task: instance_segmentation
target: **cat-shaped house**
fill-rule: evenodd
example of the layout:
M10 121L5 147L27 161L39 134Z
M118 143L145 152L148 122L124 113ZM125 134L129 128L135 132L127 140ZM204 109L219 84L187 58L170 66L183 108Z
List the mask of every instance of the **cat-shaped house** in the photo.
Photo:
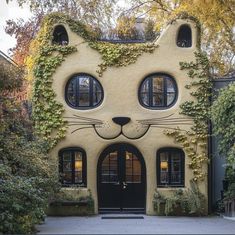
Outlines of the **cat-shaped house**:
M196 23L189 19L177 19L167 26L160 36L154 43L158 47L151 53L142 53L137 59L135 63L131 63L127 66L109 66L100 77L96 70L103 63L101 55L98 51L90 47L88 42L71 30L67 24L60 24L54 25L54 41L62 44L76 46L77 51L69 55L57 69L53 75L53 82L52 87L56 94L56 100L64 106L63 118L68 122L66 137L55 146L50 153L59 166L58 168L62 176L61 181L67 190L79 190L83 196L90 188L95 204L95 212L119 211L138 212L150 214L154 214L153 202L153 196L156 189L163 194L170 194L180 188L184 190L190 187L190 181L193 177L193 172L188 166L190 159L180 144L164 134L164 130L169 129L181 128L188 131L192 124L192 120L186 116L180 114L180 104L193 99L189 90L184 87L191 81L186 71L180 69L180 61L195 61L195 53L199 50L197 45L199 34ZM199 186L202 193L207 197L207 183L205 179ZM208 169L205 163L204 170Z

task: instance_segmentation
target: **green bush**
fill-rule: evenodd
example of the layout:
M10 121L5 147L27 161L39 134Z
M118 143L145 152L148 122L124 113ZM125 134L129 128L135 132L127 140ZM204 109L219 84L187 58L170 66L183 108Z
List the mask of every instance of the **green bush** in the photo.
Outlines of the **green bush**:
M201 216L206 214L206 199L204 195L200 192L198 187L196 183L192 180L190 183L191 188L184 191L181 189L176 190L173 194L172 196L166 196L162 194L158 191L156 190L154 194L153 205L157 215L167 215L165 216L172 215L186 215Z
M0 68L5 68L0 71L0 234L4 233L11 234L30 234L35 232L34 225L40 222L44 216L44 209L47 205L48 200L57 188L57 177L55 167L50 163L48 155L46 151L48 145L34 137L32 124L25 113L22 109L22 103L12 98L12 92L18 90L21 83L22 78L18 76L19 72L17 68L8 64L0 64Z
M7 139L3 140L1 138L0 145L0 157L1 161L0 166L0 233L32 233L34 230L34 225L40 222L44 216L44 210L47 205L48 199L53 193L57 186L56 177L52 171L54 167L49 165L44 154L39 151L40 148L33 142L31 143L15 139L10 144Z

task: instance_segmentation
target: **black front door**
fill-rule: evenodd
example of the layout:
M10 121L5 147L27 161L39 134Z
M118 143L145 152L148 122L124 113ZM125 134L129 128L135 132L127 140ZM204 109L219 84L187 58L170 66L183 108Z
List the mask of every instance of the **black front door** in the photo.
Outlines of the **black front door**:
M146 182L146 173L144 160L140 152L134 146L127 144L114 144L105 149L101 155L98 164L98 198L99 208L100 212L104 211L112 211L110 212L120 211L141 212L142 214L145 210Z

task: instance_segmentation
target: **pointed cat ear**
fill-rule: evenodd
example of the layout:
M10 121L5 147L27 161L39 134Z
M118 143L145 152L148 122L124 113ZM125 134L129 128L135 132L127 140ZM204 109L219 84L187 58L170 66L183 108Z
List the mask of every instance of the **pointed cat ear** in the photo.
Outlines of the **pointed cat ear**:
M199 30L196 22L190 19L177 19L168 24L167 26L162 32L159 38L156 42L160 47L166 47L169 51L169 48L175 49L176 48L182 48L180 49L189 48L195 50L198 44L200 35L199 34Z
M77 34L72 31L68 25L63 23L64 24L58 24L54 25L53 30L52 44L65 45L75 45L84 42L85 40Z

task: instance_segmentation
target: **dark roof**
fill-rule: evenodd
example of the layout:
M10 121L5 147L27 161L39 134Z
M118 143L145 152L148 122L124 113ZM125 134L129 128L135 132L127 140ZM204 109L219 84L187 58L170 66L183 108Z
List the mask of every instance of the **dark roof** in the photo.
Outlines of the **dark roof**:
M215 77L213 78L213 82L228 82L235 81L235 70L233 71L231 71L223 76L219 77Z
M12 64L13 65L17 66L17 63L8 56L6 54L0 50L0 57L1 57L7 61L8 62Z
M100 39L99 41L103 42L118 43L126 44L133 43L146 43L147 41L143 39L134 39L136 40L129 39L125 40L117 39Z

